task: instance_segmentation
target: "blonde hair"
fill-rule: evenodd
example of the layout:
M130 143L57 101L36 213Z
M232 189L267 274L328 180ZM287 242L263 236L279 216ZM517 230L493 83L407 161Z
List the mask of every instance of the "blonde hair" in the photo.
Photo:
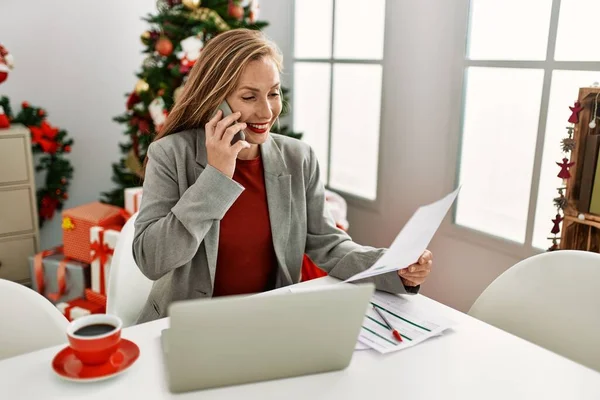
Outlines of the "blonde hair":
M277 46L264 35L261 31L245 29L234 29L220 34L208 41L201 54L191 71L182 93L174 105L160 133L156 135L155 140L174 133L204 126L212 116L219 106L237 86L245 68L250 62L268 57L272 59L281 73L282 67L282 55Z

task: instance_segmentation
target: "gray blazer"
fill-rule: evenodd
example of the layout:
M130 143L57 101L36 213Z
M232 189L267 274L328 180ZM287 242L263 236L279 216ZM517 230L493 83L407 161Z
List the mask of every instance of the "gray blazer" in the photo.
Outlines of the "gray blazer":
M136 219L133 246L134 259L144 275L155 282L145 305L138 318L138 323L165 317L170 303L179 300L211 297L215 277L220 221L245 188L207 163L204 129L196 129L170 135L151 144L148 149L148 160L143 188L144 193L139 213ZM299 282L304 252L321 268L337 278L345 279L371 266L386 250L357 245L344 231L337 228L325 204L324 187L320 179L319 165L312 149L305 142L272 133L260 149L263 161L268 205L274 247L279 267L275 286L280 287ZM379 289L394 293L408 293L397 274L393 272L368 279ZM414 293L419 288L407 288Z

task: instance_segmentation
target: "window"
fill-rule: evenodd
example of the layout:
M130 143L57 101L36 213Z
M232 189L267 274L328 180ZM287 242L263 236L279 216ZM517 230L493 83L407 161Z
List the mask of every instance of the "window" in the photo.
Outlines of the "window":
M303 132L303 140L312 146L319 160L323 181L331 189L369 200L375 200L377 192L382 76L385 11L385 0L371 0L368 6L357 0L297 0L295 4L293 95L293 126L295 131ZM356 21L369 21L369 29L357 29Z
M600 80L600 50L595 44L595 17L600 11L600 2L596 0L505 0L501 1L471 0L467 53L465 59L465 81L463 97L462 133L458 180L464 185L458 200L455 218L456 224L531 247L544 249L550 246L548 238L556 210L553 200L562 184L555 162L562 158L560 142L566 135L567 120L571 114L568 108L577 99L578 89Z

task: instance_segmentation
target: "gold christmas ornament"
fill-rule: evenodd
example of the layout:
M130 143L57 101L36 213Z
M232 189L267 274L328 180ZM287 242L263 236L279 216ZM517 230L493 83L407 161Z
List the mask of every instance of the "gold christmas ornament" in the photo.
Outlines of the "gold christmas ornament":
M199 8L201 4L201 0L184 0L181 2L185 5L184 6L191 10L194 10Z
M145 31L140 37L141 42L146 45L150 43L151 35L149 31Z
M138 95L148 90L149 90L149 84L145 81L143 79L139 79L135 86L135 91Z
M175 102L179 102L178 101L182 93L184 88L183 86L184 85L180 86L174 90L173 97Z

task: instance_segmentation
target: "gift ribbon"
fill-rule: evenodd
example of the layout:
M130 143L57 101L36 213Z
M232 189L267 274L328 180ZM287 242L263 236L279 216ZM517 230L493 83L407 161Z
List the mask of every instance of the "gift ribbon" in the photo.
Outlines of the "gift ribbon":
M132 215L133 214L129 213L126 209L120 209L119 212L119 213L124 219L126 223Z
M59 300L61 296L62 297L66 290L66 276L67 264L71 259L65 256L60 262L58 267L57 274L57 280L58 292L46 294L48 298L55 302Z
M52 255L63 253L63 246L58 246L54 248L37 253L34 258L34 273L37 286L39 293L44 294L45 288L43 259ZM66 256L59 264L57 272L57 279L58 293L50 293L46 295L50 300L56 301L63 295L66 289L66 267L67 263L70 259Z
M44 289L45 283L44 285L43 263L43 259L49 256L62 252L62 246L58 246L53 249L45 250L36 254L34 258L34 273L37 286L39 293L44 294Z
M91 250L92 262L98 259L100 264L100 294L106 294L105 285L105 265L108 260L108 256L112 256L114 252L108 245L104 243L104 231L100 229L99 234L99 240L92 243L91 246Z

